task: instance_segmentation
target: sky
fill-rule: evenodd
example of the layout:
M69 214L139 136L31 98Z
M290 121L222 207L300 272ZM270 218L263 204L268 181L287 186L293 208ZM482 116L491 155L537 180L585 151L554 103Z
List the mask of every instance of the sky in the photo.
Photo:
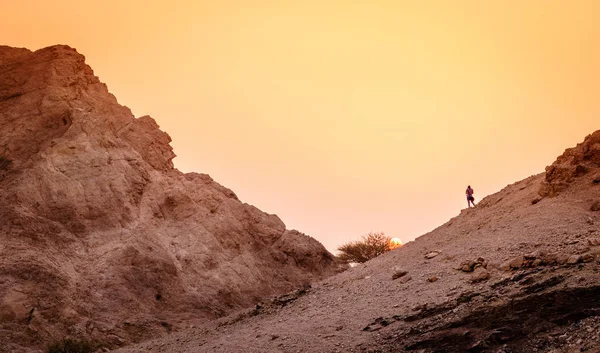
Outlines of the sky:
M33 49L64 43L77 49L122 105L128 106L136 116L151 115L172 138L176 169L205 173L235 192L244 201L279 216L290 229L297 229L316 238L331 251L372 231L409 241L446 222L467 206L464 194L468 183L474 188L477 200L514 182L540 172L567 148L575 145L600 127L600 28L597 24L600 2L592 0L469 1L465 0L382 1L199 0L143 1L20 0L3 2L0 14L0 44Z

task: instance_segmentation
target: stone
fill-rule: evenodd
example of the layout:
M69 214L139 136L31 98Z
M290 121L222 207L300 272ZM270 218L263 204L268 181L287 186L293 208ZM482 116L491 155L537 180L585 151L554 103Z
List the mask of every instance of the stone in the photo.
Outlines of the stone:
M535 259L532 263L532 267L537 267L543 264L543 261L540 259L539 258Z
M525 261L525 258L522 256L518 256L510 261L509 264L508 264L511 269L518 269L522 267Z
M534 252L524 255L524 258L527 260L534 260L538 258L541 258L545 256L545 252L538 250L534 251Z
M395 280L404 276L409 272L397 266L396 266L392 269L393 271L392 280Z
M436 282L438 279L439 278L435 276L431 276L427 278L427 281L431 283Z
M600 211L600 201L596 201L590 206L590 210L596 212L596 211Z
M442 252L438 251L434 251L427 253L425 256L426 259L432 259L439 255Z
M546 253L542 258L543 262L550 265L556 264L558 261L558 254L554 253Z
M473 272L475 268L476 265L478 265L477 262L469 260L465 261L464 261L460 264L458 269L464 272Z
M582 256L580 255L572 255L567 258L566 264L576 264L582 261Z
M412 277L410 276L405 276L401 277L398 281L398 282L403 284L406 283L412 279Z
M487 270L483 269L477 269L473 274L471 277L470 282L473 283L478 283L484 281L485 281L491 278L491 275Z
M456 270L460 270L464 272L472 272L477 268L481 267L486 268L488 264L488 263L484 258L480 257L475 261L470 260L466 260L460 263Z
M581 261L585 263L587 263L592 261L596 258L595 257L593 254L589 253L586 253L581 255Z

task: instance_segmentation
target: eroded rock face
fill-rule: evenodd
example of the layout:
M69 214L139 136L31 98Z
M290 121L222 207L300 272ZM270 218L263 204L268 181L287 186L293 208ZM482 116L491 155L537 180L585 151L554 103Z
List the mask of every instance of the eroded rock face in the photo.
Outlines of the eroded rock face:
M543 196L552 196L564 190L577 178L586 175L593 175L594 184L600 170L600 130L587 136L583 142L572 148L567 149L554 163L546 168L546 174L545 179L540 188L539 194Z
M173 168L170 139L148 115L135 120L129 109L120 105L85 63L84 57L68 46L56 46L34 51L0 46L0 188L3 197L0 206L0 342L11 342L0 348L0 352L43 346L66 336L98 340L109 345L122 345L225 314L256 303L261 298L293 289L336 272L339 268L331 254L317 241L298 232L288 230L280 219L239 201L234 192L220 185L205 174L184 174Z

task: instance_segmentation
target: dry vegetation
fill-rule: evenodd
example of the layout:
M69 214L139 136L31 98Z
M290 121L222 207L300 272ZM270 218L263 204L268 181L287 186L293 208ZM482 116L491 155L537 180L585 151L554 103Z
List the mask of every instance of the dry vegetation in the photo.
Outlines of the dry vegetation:
M363 236L361 240L347 243L341 246L336 249L340 252L339 259L348 262L363 263L380 255L388 251L392 250L391 244L391 238L387 236L382 232L372 232Z

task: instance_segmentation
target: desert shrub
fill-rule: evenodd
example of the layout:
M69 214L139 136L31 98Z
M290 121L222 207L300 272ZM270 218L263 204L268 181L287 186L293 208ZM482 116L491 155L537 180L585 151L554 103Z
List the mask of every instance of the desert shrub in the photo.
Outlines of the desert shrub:
M97 343L83 340L64 339L49 346L46 353L91 353L95 351L102 346Z
M361 240L347 243L337 248L340 253L337 258L347 262L352 262L363 263L384 253L391 250L390 242L391 238L386 236L383 232L378 232L374 233L372 232L363 236Z
M0 156L0 170L7 170L10 166L12 163L13 162L9 159L3 156Z

